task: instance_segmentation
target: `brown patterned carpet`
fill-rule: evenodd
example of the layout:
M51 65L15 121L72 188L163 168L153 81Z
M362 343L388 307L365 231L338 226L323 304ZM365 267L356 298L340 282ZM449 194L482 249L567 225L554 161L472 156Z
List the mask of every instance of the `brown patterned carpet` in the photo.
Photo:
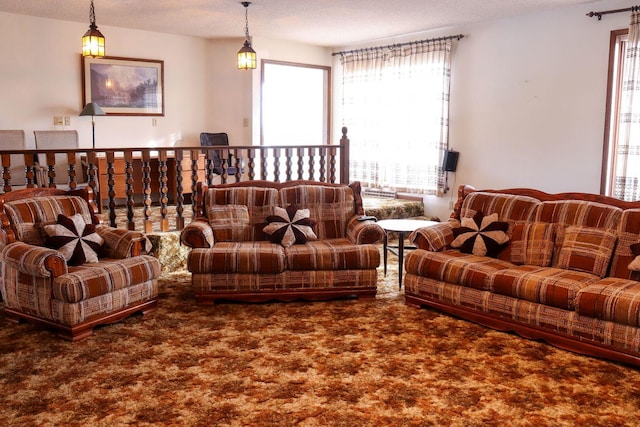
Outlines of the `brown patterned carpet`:
M159 310L145 318L136 314L124 322L99 328L91 338L77 343L64 342L49 332L24 324L8 324L0 314L0 426L112 426L137 425L204 426L495 426L632 426L640 424L640 372L633 368L581 356L511 335L491 330L429 310L404 306L403 296L397 289L396 264L389 264L391 274L385 279L381 272L377 299L287 303L194 305L186 272L167 273L162 277Z

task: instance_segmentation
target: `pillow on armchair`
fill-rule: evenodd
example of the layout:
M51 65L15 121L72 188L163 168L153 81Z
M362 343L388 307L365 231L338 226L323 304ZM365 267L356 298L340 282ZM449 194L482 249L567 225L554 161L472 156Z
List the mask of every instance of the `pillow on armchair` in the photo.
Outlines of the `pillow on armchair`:
M95 263L99 261L98 256L101 247L104 241L102 237L97 234L95 225L91 224L87 224L81 214L76 214L69 218L59 213L57 223L44 226L44 230L47 235L46 242L46 247L59 250L70 265L80 265L86 263Z

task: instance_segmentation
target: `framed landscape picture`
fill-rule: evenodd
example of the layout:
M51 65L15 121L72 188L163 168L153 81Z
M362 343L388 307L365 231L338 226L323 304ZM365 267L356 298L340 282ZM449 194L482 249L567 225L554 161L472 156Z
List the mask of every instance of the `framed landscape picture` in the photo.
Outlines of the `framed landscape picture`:
M132 58L112 57L96 58L82 57L82 69L83 105L92 102L97 103L104 110L107 115L129 115L164 116L164 61Z

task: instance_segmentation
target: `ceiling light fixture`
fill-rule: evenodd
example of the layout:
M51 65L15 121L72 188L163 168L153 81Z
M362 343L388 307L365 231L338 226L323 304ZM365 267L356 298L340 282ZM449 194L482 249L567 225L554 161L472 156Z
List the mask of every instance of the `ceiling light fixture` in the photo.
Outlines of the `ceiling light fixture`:
M240 2L245 8L245 39L243 47L239 50L237 55L238 69L244 70L248 70L255 69L257 64L256 57L256 52L252 48L250 40L248 25L248 8L251 4L251 2Z
M82 36L82 55L86 57L101 58L105 56L105 39L102 33L98 29L95 22L95 13L93 0L91 0L90 7L90 26L88 31Z

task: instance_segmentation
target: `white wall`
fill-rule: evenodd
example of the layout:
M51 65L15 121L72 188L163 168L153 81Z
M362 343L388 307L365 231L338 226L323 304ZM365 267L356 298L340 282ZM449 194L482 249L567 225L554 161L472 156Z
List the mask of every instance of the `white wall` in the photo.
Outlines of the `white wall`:
M585 16L588 11L629 7L629 2L616 0L597 2L517 17L432 31L392 40L388 43L462 33L466 37L459 41L455 52L451 83L450 124L450 146L460 152L457 173L448 175L452 190L444 198L426 197L425 214L448 218L450 201L457 198L456 185L469 184L479 188L531 187L552 193L570 191L599 193L600 185L609 41L610 30L628 27L629 13L606 15L601 21ZM371 45L385 45L388 41L378 42ZM334 128L339 130L340 122L336 120ZM334 60L334 68L340 67ZM352 140L358 135L349 135Z
M3 57L0 65L0 129L25 129L28 146L33 147L33 130L78 129L81 147L91 147L91 117L78 117L82 107L80 40L88 25L5 13L0 13L0 51ZM132 116L122 117L113 116L96 117L96 147L120 147L167 146L179 141L198 144L198 132L205 127L207 115L207 97L202 94L209 90L210 84L206 77L207 43L203 39L101 26L100 30L105 34L107 55L164 60L165 116L157 118L158 125L153 127L151 117ZM71 126L53 126L53 116L71 116Z

